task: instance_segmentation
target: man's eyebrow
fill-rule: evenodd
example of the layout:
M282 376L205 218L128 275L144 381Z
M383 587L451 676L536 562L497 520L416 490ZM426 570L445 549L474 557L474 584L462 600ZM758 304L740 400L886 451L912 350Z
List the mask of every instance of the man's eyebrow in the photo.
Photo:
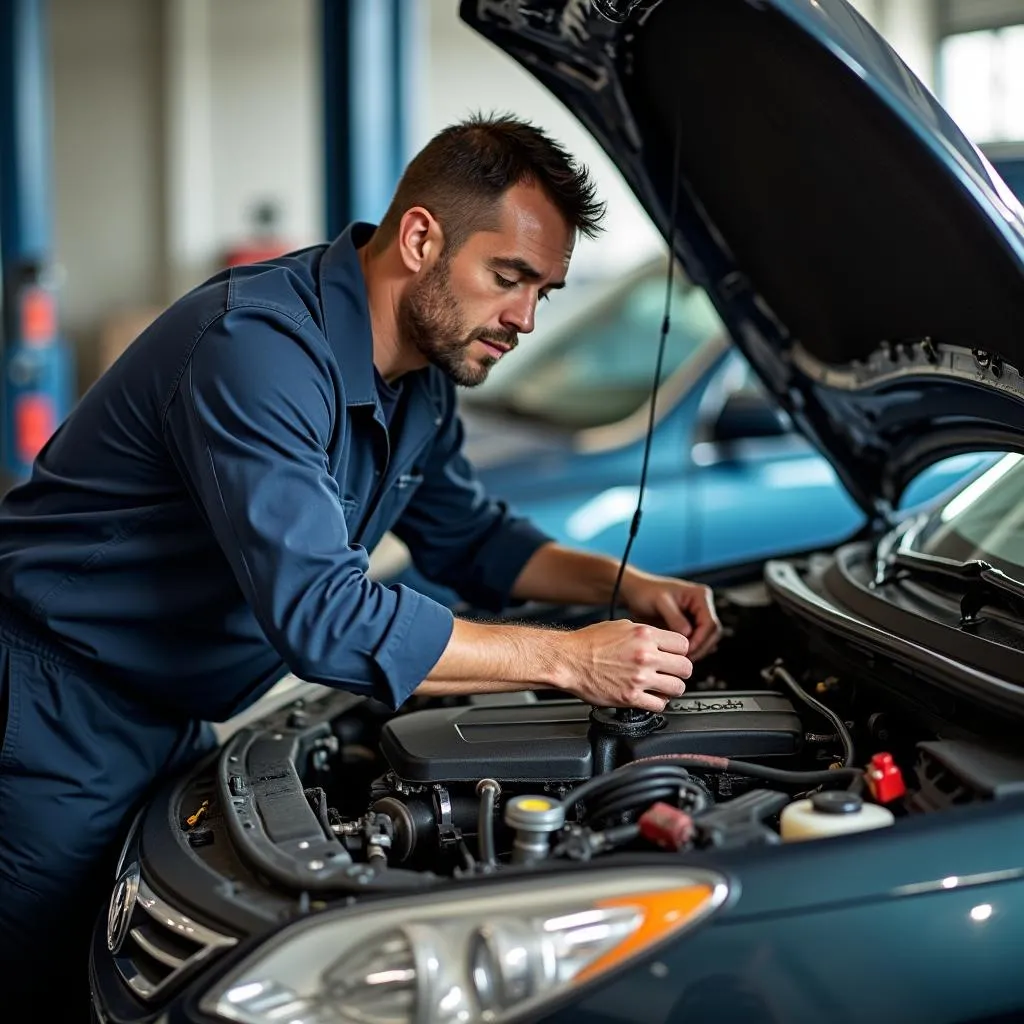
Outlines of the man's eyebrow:
M493 267L504 269L520 274L524 278L535 281L542 279L543 275L526 261L518 257L494 257L490 262ZM546 287L551 290L565 288L565 281L549 283Z

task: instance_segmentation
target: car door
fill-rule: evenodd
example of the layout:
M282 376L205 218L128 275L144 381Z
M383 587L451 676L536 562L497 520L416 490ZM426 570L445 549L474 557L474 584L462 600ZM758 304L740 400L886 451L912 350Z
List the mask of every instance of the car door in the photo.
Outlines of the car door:
M693 568L711 568L729 562L753 560L784 552L834 543L851 535L864 521L864 514L845 491L829 463L798 433L768 397L752 370L738 353L733 353L707 388L702 408L696 420L689 450L691 464L691 530L695 540L691 560Z

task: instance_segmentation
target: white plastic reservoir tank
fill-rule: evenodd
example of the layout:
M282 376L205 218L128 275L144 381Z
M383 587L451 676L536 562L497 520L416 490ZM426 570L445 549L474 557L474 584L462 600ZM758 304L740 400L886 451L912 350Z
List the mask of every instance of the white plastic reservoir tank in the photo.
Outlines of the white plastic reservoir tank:
M793 802L783 809L780 820L780 830L783 841L789 842L828 837L875 829L893 824L895 818L891 811L879 805L866 803L858 794L838 790L818 792L809 798Z

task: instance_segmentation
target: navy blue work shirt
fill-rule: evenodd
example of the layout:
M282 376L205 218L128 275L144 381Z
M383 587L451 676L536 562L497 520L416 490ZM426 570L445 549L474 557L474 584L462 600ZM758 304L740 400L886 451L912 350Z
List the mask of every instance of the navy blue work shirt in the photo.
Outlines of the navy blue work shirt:
M461 451L463 437L453 384L434 366L403 377L387 428L376 386L367 295L357 252L374 227L356 223L328 246L316 246L276 260L222 272L172 305L90 389L38 457L30 479L0 501L0 601L30 619L42 632L133 696L195 717L220 721L254 700L289 669L303 679L364 693L397 708L426 676L448 644L454 621L449 609L403 586L387 587L368 578L368 554L389 528L407 544L420 571L483 608L502 608L522 567L548 537L486 495Z

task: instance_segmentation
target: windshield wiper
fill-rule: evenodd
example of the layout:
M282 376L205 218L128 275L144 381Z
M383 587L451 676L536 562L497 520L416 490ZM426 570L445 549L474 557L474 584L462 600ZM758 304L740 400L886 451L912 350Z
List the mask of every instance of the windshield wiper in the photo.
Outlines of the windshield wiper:
M1024 583L996 568L989 563L979 559L960 561L908 550L897 550L889 555L887 572L881 583L886 584L903 579L928 580L949 586L961 594L960 606L961 616L959 627L968 629L980 623L979 613L985 605L998 604L1017 614L1024 615Z

